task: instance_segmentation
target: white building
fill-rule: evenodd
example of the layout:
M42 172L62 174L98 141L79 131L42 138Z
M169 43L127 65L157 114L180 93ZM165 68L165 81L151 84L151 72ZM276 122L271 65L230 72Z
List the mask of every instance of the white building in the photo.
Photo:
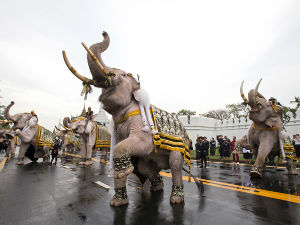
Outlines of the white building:
M100 123L109 128L110 123L110 119L108 118L107 114L103 108L102 109L101 104L98 112L98 113L94 115L94 119L93 120Z
M190 120L188 124L188 116L179 116L180 121L181 121L186 129L189 136L195 145L196 136L205 136L209 139L213 137L216 139L216 135L221 135L226 136L231 139L234 135L239 139L246 134L247 134L249 127L253 122L249 119L241 118L240 121L237 119L231 119L222 121L218 120L201 116L190 116ZM285 125L286 131L291 138L293 134L300 133L300 110L298 109L296 118L291 118L290 122Z

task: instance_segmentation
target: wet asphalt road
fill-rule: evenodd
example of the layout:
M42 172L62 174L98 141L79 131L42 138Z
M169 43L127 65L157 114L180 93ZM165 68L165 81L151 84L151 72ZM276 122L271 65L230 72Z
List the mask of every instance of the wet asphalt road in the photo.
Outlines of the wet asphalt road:
M59 163L55 166L50 166L39 163L28 163L23 166L15 166L16 160L9 160L0 173L0 224L52 224L169 224L210 224L215 225L222 224L300 224L300 183L299 168L297 176L284 175L284 169L277 171L273 168L267 168L263 180L250 180L249 175L250 166L241 165L239 169L233 169L231 164L209 163L207 169L198 169L193 165L192 169L193 173L205 181L205 197L201 198L195 184L184 181L185 203L178 205L170 205L169 200L171 189L171 179L165 175L164 180L165 186L164 191L150 194L148 181L142 189L138 189L139 184L135 176L130 175L128 179L127 188L129 199L129 205L118 207L110 207L109 202L114 194L113 188L108 191L91 182L98 180L113 187L113 180L108 171L108 165L95 162L93 168L80 168L70 164L65 168ZM250 189L252 193L247 193ZM273 197L264 197L268 195Z

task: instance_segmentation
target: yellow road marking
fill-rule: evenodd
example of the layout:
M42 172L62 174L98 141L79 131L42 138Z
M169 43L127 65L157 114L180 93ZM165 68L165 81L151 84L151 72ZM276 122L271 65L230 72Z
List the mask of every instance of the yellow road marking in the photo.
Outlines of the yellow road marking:
M0 163L0 172L1 172L8 158L6 155Z
M217 187L225 189L237 191L261 196L276 199L292 202L300 204L300 196L298 196L277 192L264 190L251 187L247 187L233 184L216 181L204 179L196 178L200 180L206 185ZM171 178L172 177L171 173L161 172L160 171L160 175ZM72 156L79 158L81 158L81 156L69 153L62 153L64 154ZM189 177L187 176L182 176L182 180L188 181ZM100 162L100 160L95 158L92 158L93 162L94 161ZM109 164L109 162L105 161L105 164ZM194 182L193 180L192 178L192 182Z
M83 158L79 155L72 154L70 153L66 153L62 152L62 154L68 155L79 158ZM91 158L92 161L101 162L99 163L109 164L109 162L108 161L102 162L98 159L94 158Z
M300 204L300 196L298 196L282 193L270 191L249 187L242 186L226 183L211 180L201 179L199 178L197 179L203 181L203 184L222 188L241 192L257 195L261 196L266 197L283 200L286 201L294 202ZM172 177L171 173L161 172L160 171L160 175L171 178ZM188 176L182 176L184 181L188 181Z
M232 164L232 162L227 163L225 162L212 161L208 161L209 163L220 164ZM238 165L240 165L253 166L245 163L241 163ZM272 166L266 165L266 167L270 168L274 168L277 166ZM281 166L276 167L279 168L285 168L287 167ZM192 160L191 161L195 162L198 160Z

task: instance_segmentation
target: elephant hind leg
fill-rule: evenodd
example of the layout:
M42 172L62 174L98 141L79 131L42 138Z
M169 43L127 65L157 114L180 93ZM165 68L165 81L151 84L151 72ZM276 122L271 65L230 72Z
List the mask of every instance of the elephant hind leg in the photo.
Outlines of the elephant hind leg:
M169 164L171 169L172 177L172 182L173 182L171 195L170 198L170 203L175 204L176 204L180 203L184 201L184 192L182 178L182 172L183 162L183 158L181 153L176 151L171 151L170 154L169 160Z
M138 171L140 173L148 178L151 184L150 191L153 192L163 190L164 186L163 179L159 174L159 170L155 164L154 162L145 161L143 158L139 158L138 161L137 165Z

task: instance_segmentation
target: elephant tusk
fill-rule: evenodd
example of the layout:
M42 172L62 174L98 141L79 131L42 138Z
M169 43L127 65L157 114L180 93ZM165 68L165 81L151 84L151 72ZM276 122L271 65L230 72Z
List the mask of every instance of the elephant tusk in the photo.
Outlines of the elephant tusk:
M72 131L72 129L64 126L64 125L60 123L60 127L61 125L65 130Z
M64 62L65 60L65 63L71 72L79 79L84 82L88 84L94 85L94 81L90 79L83 76L76 71L71 65L68 59L64 50L62 51Z
M248 101L244 94L243 89L244 80L243 80L240 87L240 93L242 98L245 103L248 103Z
M59 131L63 131L60 129L59 129L55 124L55 129Z
M255 103L256 102L257 94L258 89L262 80L262 77L257 84L254 91L254 96L253 94L254 98L253 96L253 102Z
M96 63L100 70L104 72L104 74L108 75L110 74L104 67L100 62L92 51L86 46L84 42L82 42L82 44L83 46L91 57Z

